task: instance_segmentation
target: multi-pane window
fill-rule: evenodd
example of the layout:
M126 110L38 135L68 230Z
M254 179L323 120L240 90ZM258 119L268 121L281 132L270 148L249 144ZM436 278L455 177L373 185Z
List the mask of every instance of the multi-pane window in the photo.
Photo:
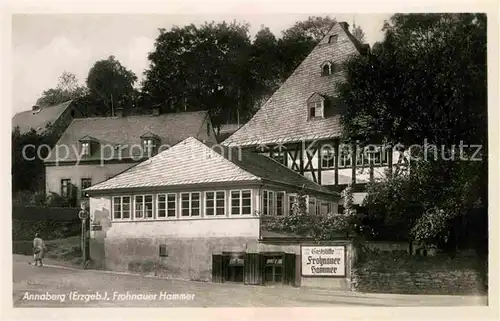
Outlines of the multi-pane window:
M262 197L263 209L263 215L273 215L275 214L274 197L274 192L265 190L264 189Z
M116 196L112 198L112 215L113 219L118 220L122 219L126 220L130 219L130 213L131 197L129 196Z
M144 156L151 156L153 153L154 146L154 142L153 139L145 139L144 138L143 143Z
M158 204L157 207L158 211L157 216L159 218L175 218L176 216L176 194L158 194L157 199Z
M320 208L318 212L318 214L324 215L326 214L330 214L331 212L331 203L329 202L321 202L321 204ZM319 205L319 202L318 203Z
M89 196L84 191L85 189L90 187L92 183L91 178L82 178L81 181L81 196L82 198L86 198Z
M82 155L85 156L89 156L91 155L90 142L83 142L81 143L82 151Z
M284 213L285 207L284 200L285 202L285 193L283 192L276 192L276 215L278 216L282 216L286 213Z
M153 196L151 195L136 195L134 198L134 209L135 207L134 218L137 219L152 219L153 217Z
M279 152L275 152L272 154L272 158L276 161L284 165L285 163L285 153L282 151L277 151Z
M293 208L296 201L296 195L290 195L289 193L288 198L288 202L289 206L288 211L289 209L289 214L293 214Z
M200 216L200 193L198 192L193 192L189 193L181 193L181 216L186 217L196 217Z
M323 102L321 101L314 101L308 103L309 115L310 120L312 118L323 117Z
M343 148L340 150L339 167L351 167L352 165L352 163L351 152L349 148Z
M308 198L308 210L310 215L315 215L316 213L316 199L314 197L310 196Z
M322 153L322 168L326 169L329 168L334 168L335 164L335 154L332 148L326 148L321 151Z
M231 215L244 215L251 214L251 190L239 190L230 192L231 202Z
M60 195L64 198L70 198L71 196L71 180L69 179L62 179L61 182L61 191Z
M226 214L225 207L225 192L223 191L219 191L215 192L205 192L205 212L207 216L221 215L225 215Z

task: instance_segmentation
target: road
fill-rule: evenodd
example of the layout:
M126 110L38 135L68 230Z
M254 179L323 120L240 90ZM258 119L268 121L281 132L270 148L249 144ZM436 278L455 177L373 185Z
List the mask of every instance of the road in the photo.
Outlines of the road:
M377 294L366 294L307 288L250 286L239 284L220 284L162 279L101 271L81 270L58 267L49 264L43 267L35 267L28 264L29 256L13 255L13 295L14 307L307 307L358 306L478 306L486 305L486 298L478 296L440 296Z

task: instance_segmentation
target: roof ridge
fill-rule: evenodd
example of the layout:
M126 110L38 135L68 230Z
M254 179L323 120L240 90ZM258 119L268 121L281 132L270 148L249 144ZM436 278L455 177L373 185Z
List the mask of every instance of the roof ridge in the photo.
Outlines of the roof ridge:
M75 118L72 120L85 121L83 120L98 119L120 119L135 118L158 117L174 115L191 114L197 113L202 114L206 114L209 112L205 110L200 110L202 111L187 111L179 112L165 113L158 115L149 114L139 115L114 116L105 116L85 117Z

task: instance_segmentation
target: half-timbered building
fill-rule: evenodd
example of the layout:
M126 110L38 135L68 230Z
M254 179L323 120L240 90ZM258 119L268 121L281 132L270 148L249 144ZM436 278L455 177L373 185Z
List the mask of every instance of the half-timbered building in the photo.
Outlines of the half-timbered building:
M335 24L327 34L282 85L248 122L222 143L227 146L236 146L269 156L317 183L340 192L351 182L354 187L354 202L360 204L365 194L363 190L368 181L383 176L386 169L390 169L399 159L393 151L379 146L377 150L372 148L370 153L363 152L359 146L345 145L342 140L341 113L342 107L337 95L337 84L345 79L343 64L351 55L363 55L369 53L369 45L360 43L349 31L349 25L343 21Z

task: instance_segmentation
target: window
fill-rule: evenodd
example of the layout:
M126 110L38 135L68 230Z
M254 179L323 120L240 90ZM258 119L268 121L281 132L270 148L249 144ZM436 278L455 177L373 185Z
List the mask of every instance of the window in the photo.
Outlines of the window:
M352 162L350 149L348 148L342 148L340 150L339 167L348 167L352 166Z
M157 217L160 218L175 218L176 216L176 194L158 194L157 199Z
M308 210L310 215L315 215L316 213L316 199L314 197L310 196L308 198Z
M283 192L276 192L276 215L279 216L283 216L284 214L284 207L285 193Z
M61 182L61 191L60 193L61 197L66 198L70 198L71 196L71 180L69 179L62 179Z
M279 152L275 152L271 155L273 156L272 158L279 163L283 164L284 166L285 162L285 153L281 151L277 151Z
M288 202L289 206L288 211L289 209L289 214L293 214L293 207L296 201L296 195L292 194L288 196Z
M83 198L87 198L88 196L84 190L85 189L90 187L91 185L91 178L82 178L81 181L81 197Z
M275 213L274 200L274 192L265 190L263 192L262 204L263 202L263 215L274 215Z
M251 190L240 190L236 191L230 191L231 201L231 215L244 215L251 214Z
M90 156L91 154L90 146L90 142L82 142L81 146L82 148L82 155L85 156Z
M327 169L336 167L335 166L335 154L333 150L334 149L329 148L327 149L322 149L322 168Z
M337 43L338 39L338 35L333 35L329 37L329 41L327 42L332 43Z
M112 216L114 220L126 220L130 219L130 211L131 197L129 196L117 196L112 198L112 208L113 216Z
M321 117L323 117L323 101L314 101L308 103L309 113L309 119Z
M134 215L135 219L152 219L153 217L153 196L151 195L136 195L134 199L135 207L135 213Z
M321 71L322 76L327 76L331 74L331 71L330 64L326 63L328 64L325 64L322 68L322 73Z
M186 217L196 217L200 216L200 193L198 192L194 192L190 193L181 193L181 216Z
M225 207L225 192L223 191L219 191L215 192L205 192L205 214L208 216L220 215L224 215L226 214Z
M283 281L283 257L281 256L277 256L273 257L266 257L265 259L264 272L264 277L265 283L279 283Z
M152 155L154 151L154 143L153 139L144 139L143 142L143 147L145 154L145 156L152 156Z
M322 215L330 214L331 212L331 203L329 202L321 202L321 206L319 211L317 212Z

